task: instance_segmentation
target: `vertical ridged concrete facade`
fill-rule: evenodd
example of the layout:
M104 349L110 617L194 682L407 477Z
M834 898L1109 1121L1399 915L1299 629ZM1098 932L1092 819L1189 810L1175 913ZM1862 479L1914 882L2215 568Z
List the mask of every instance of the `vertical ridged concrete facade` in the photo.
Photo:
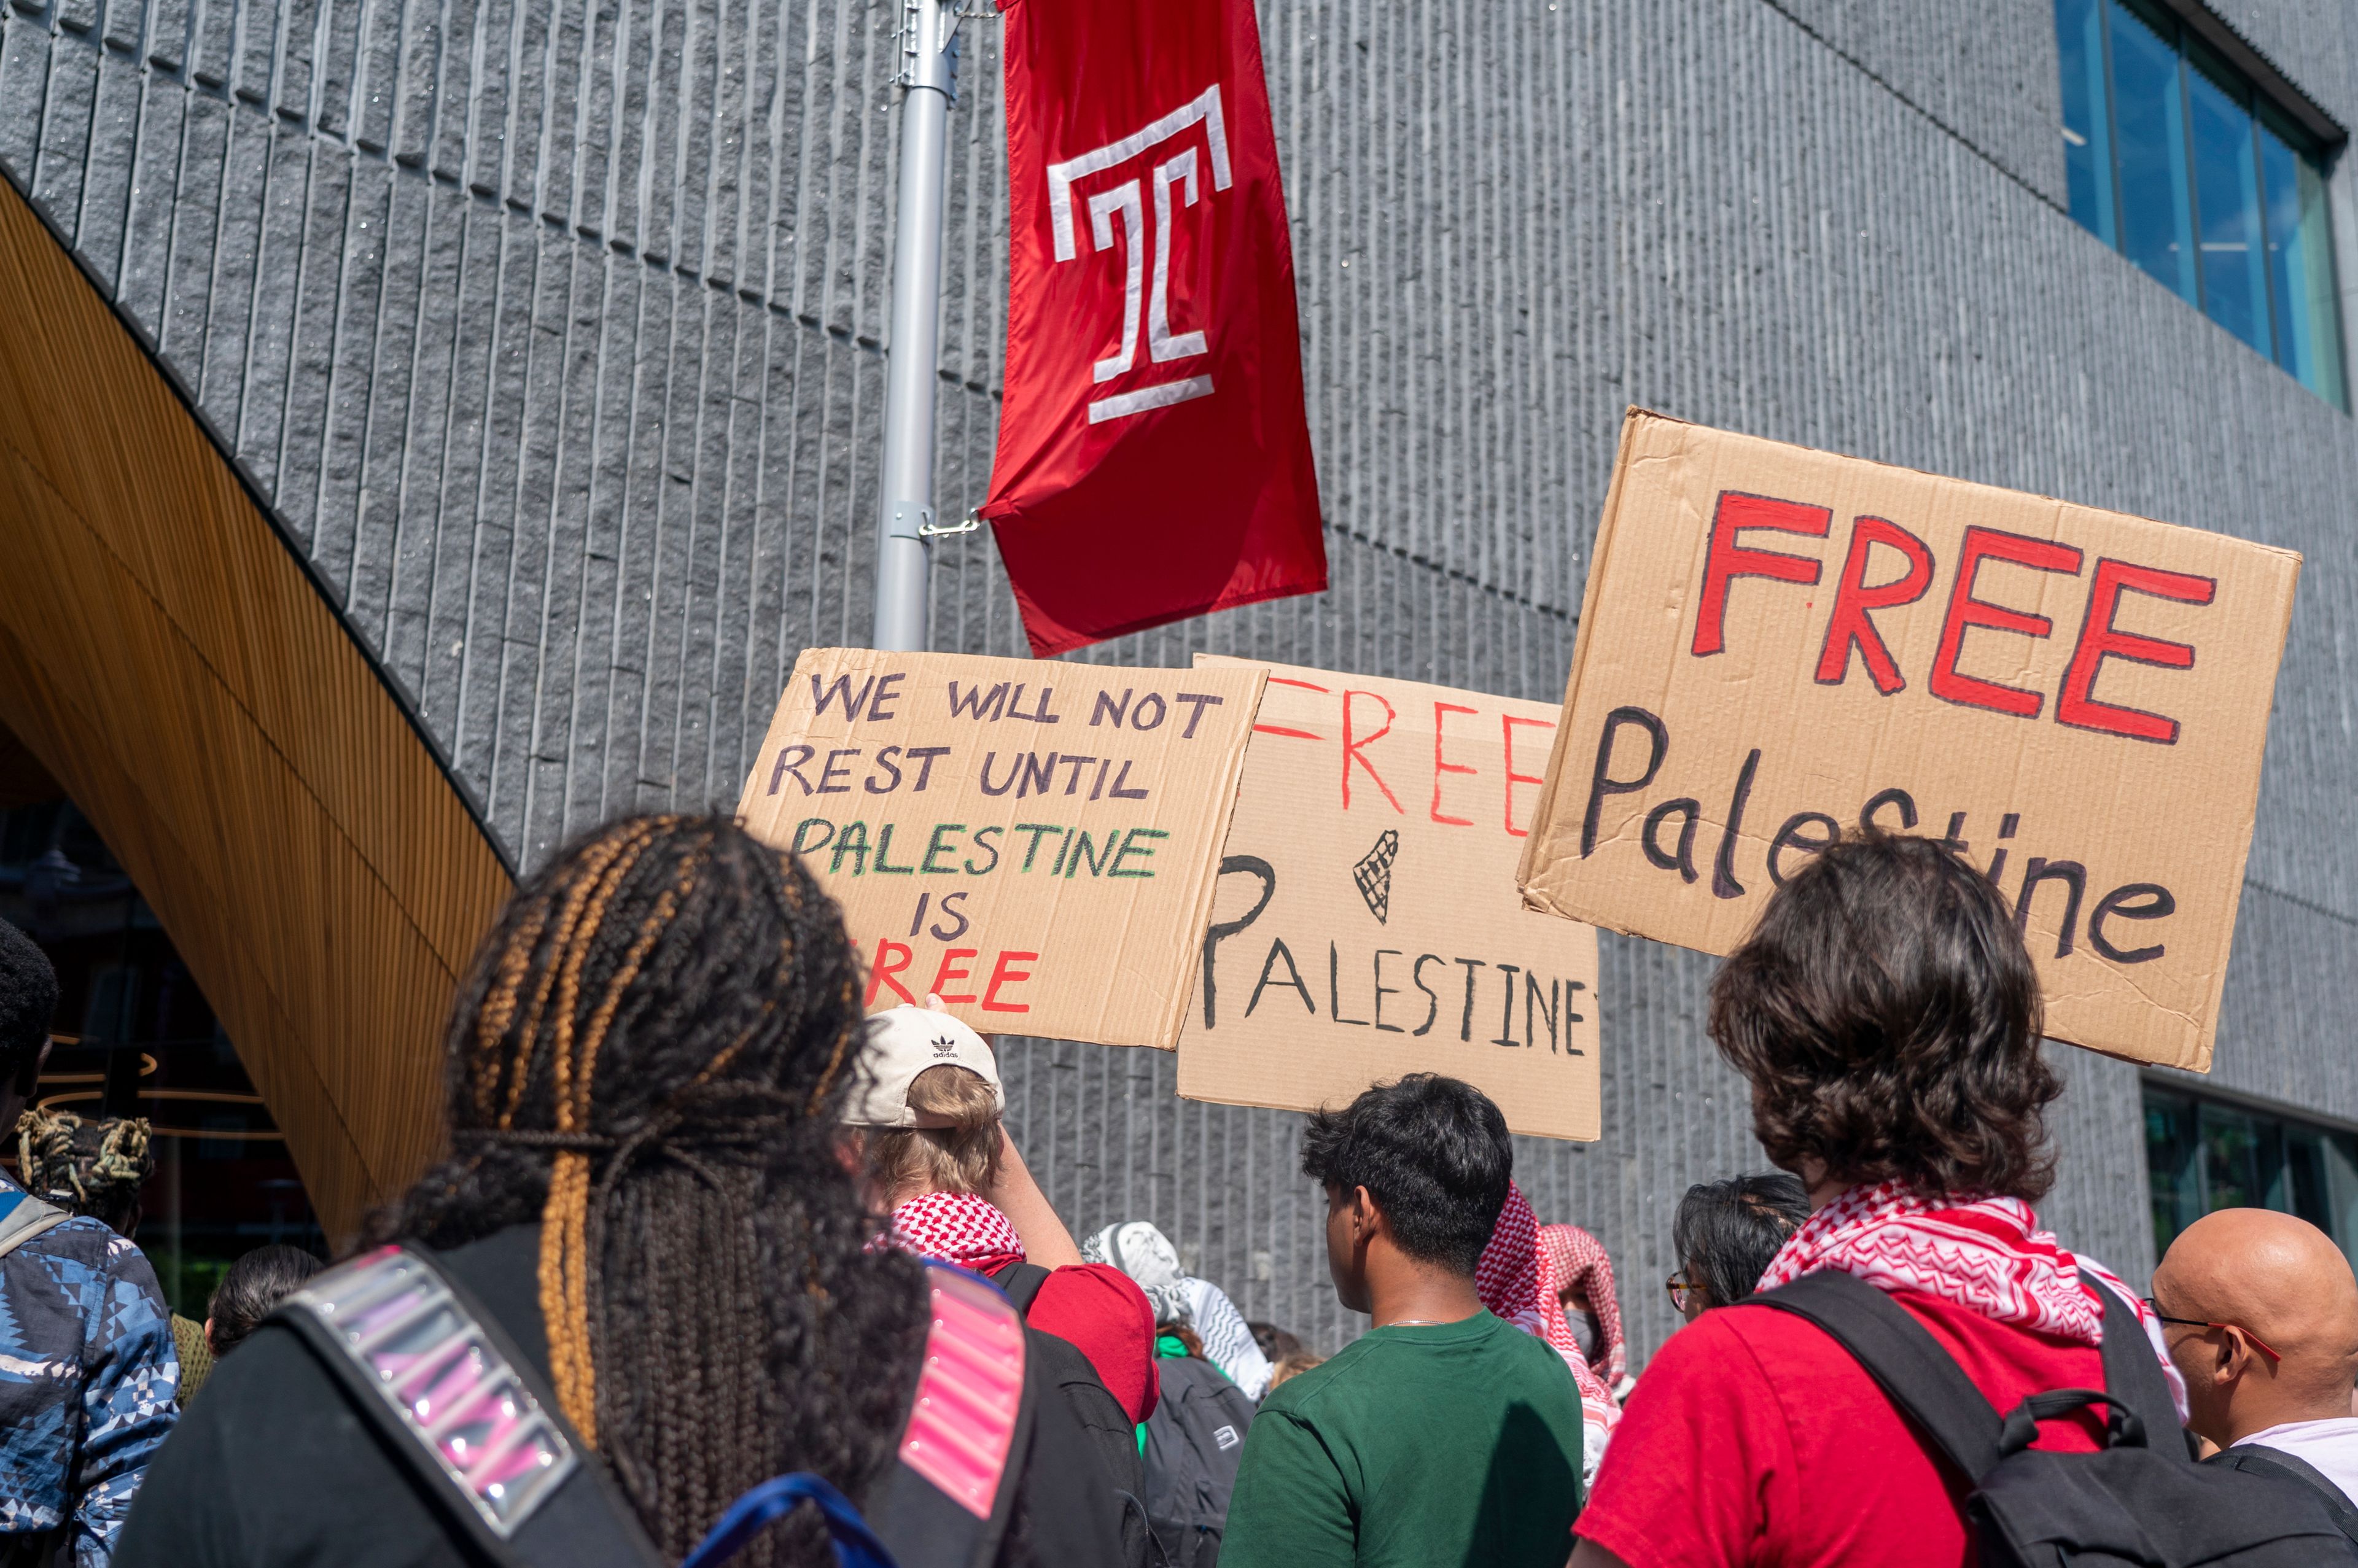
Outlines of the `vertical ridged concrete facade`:
M0 160L229 452L518 867L535 867L570 832L621 810L731 803L797 649L866 639L895 155L890 0L6 0L0 7ZM1175 664L1200 647L1553 699L1568 668L1586 556L1625 406L2223 531L2305 551L2213 1080L2218 1086L2358 1123L2342 978L2358 970L2358 836L2351 832L2358 443L2342 416L2114 254L2065 213L2053 16L2046 0L1896 5L1875 0L1299 0L1263 6L1267 69L1289 199L1333 590L1126 639L1092 657ZM1177 1102L1166 1056L1040 1041L1010 1051L1012 1113L1035 1164L1075 1227L1152 1217L1245 1307L1332 1347L1356 1326L1325 1289L1320 1208L1293 1168L1296 1117ZM1610 935L1604 941L1605 1141L1520 1146L1519 1172L1542 1217L1589 1224L1612 1248L1639 1352L1669 1331L1667 1218L1687 1183L1760 1165L1738 1086L1702 1034L1704 958ZM1007 207L996 22L973 20L952 129L938 492L949 516L982 498L997 419ZM2151 1262L2136 1073L2061 1047L2063 1180L2046 1214L2066 1238L2135 1277ZM2342 124L2358 114L2358 25L2331 0L2234 0L2217 14ZM1015 654L1023 642L987 535L936 552L935 645ZM2348 173L2332 180L2345 280L2358 254Z

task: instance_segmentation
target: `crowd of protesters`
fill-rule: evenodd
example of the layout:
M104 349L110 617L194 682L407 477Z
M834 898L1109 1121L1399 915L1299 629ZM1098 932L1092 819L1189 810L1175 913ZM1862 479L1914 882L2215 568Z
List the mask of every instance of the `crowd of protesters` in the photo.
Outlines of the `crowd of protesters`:
M294 1248L261 1248L233 1265L199 1323L170 1314L132 1237L151 1162L146 1123L30 1108L58 989L39 949L0 923L0 1124L16 1127L16 1181L0 1181L0 1563L250 1565L782 1563L1255 1565L1500 1564L1583 1568L2061 1562L2059 1541L2117 1563L2358 1563L2358 1279L2331 1238L2288 1214L2223 1209L2179 1235L2144 1296L2039 1228L2032 1208L2052 1182L2038 983L2005 900L1936 841L1867 834L1827 848L1785 884L1712 985L1709 1033L1751 1088L1756 1136L1780 1171L1695 1185L1676 1210L1669 1295L1686 1323L1633 1379L1612 1262L1595 1236L1533 1214L1499 1108L1462 1081L1412 1074L1307 1119L1301 1169L1325 1195L1326 1258L1336 1300L1369 1326L1330 1357L1238 1308L1150 1220L1115 1220L1077 1243L1023 1162L990 1043L933 1006L861 1016L860 968L833 906L798 862L716 816L626 818L573 842L516 892L462 984L447 1036L449 1151L334 1268Z

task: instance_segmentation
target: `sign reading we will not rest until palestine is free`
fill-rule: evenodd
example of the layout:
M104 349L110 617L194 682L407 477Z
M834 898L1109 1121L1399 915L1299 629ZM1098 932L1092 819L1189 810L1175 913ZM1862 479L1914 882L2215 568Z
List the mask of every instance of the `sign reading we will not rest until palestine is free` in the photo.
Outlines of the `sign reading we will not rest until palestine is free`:
M1259 668L1149 669L856 649L811 649L800 656L741 798L740 816L765 841L792 849L838 903L862 960L870 1009L937 996L944 1008L980 1030L1168 1048L1176 1039L1262 676Z

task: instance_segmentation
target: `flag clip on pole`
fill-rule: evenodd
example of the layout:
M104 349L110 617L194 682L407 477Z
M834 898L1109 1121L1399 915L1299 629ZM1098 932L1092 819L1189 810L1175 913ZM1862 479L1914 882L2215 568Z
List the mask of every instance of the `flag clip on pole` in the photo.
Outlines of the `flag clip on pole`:
M947 112L955 92L959 11L955 0L903 0L899 83L903 88L898 209L893 261L872 643L878 650L923 651L927 646L929 537L959 530L936 527L932 500L938 321Z

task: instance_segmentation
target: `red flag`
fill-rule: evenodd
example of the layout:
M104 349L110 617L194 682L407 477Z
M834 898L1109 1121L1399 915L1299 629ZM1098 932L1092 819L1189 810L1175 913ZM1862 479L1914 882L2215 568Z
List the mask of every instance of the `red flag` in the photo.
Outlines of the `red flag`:
M1304 411L1290 244L1252 0L1015 0L1006 7L1005 63L1011 191L1011 283L1004 403L990 499L985 503L1037 656L1219 609L1325 589L1326 568Z

